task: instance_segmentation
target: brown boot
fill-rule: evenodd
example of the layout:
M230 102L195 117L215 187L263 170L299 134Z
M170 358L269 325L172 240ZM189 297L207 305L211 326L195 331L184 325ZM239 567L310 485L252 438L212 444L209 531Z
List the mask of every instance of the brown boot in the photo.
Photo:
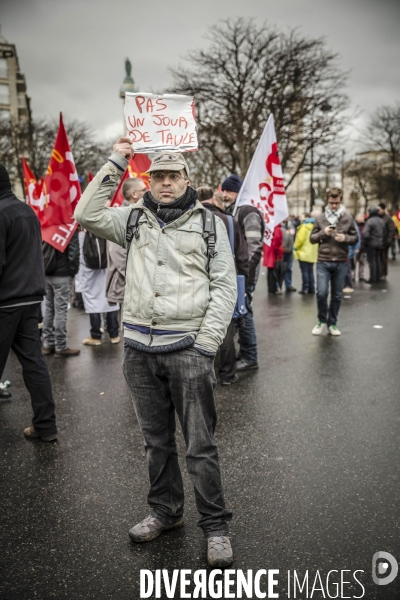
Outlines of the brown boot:
M57 439L57 434L49 435L49 436L38 434L40 433L36 432L33 425L31 425L24 430L24 435L29 438L34 439L39 439L39 438L47 442L53 441Z
M54 353L55 351L55 346L43 346L42 351L43 355L49 355Z
M73 349L68 348L58 351L56 349L54 353L55 357L63 357L76 356L80 354L80 350L78 349Z
M84 345L99 346L102 344L101 339L96 339L91 337L93 336L89 336L89 337L84 339L82 342Z

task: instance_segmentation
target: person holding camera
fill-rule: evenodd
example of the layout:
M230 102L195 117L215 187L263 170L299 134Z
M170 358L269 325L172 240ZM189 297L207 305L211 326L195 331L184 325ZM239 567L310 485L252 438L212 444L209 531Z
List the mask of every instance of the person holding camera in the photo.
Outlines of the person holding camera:
M336 324L340 307L345 278L348 267L348 247L357 243L358 238L352 215L346 212L342 203L343 194L341 188L331 188L327 193L327 205L324 212L316 218L310 238L311 244L319 244L317 268L317 288L318 322L312 331L312 335L320 335L326 323L330 335L337 336L342 335ZM331 288L330 302L328 307L329 284Z

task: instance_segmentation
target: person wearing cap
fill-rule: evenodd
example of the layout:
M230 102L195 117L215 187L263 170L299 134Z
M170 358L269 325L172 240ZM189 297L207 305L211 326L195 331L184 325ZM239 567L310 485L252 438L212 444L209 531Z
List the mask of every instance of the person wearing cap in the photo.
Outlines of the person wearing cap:
M151 541L163 531L183 525L184 494L175 438L175 416L179 418L187 448L187 467L194 485L196 505L201 517L198 523L207 539L207 554L209 565L226 567L234 560L227 525L233 514L225 506L214 430L216 425L214 357L224 338L233 313L237 295L235 267L226 230L220 219L215 219L216 242L213 256L209 255L204 237L204 208L197 198L197 193L189 184L189 167L180 153L160 153L153 159L150 169L150 190L132 207L106 208L105 203L112 187L116 184L128 165L132 152L130 138L120 138L114 146L111 156L86 189L75 211L75 219L89 231L125 247L128 220L133 210L140 209L136 232L132 237L127 260L125 297L123 314L125 347L124 370L145 444L150 483L148 500L151 510L150 515L131 529L129 535L133 542Z
M261 212L252 205L244 205L237 208L235 213L236 201L243 182L237 174L232 174L224 180L221 186L227 214L234 215L239 224L247 243L249 264L249 276L247 282L247 305L248 311L239 330L240 359L237 364L237 371L258 369L257 340L253 316L252 303L252 297L257 283L260 267L260 262L263 250L264 228L264 221Z
M18 199L12 192L8 171L0 164L0 380L2 376L11 348L16 355L22 367L24 382L30 394L33 412L32 424L24 430L25 436L32 439L41 439L47 442L54 441L57 437L57 431L55 415L55 406L48 369L42 353L38 326L39 308L45 294L46 287L40 223L31 207ZM2 397L0 402L11 399Z
M348 270L348 248L357 244L358 238L352 215L346 212L342 204L342 189L334 187L327 191L327 205L324 212L317 216L310 237L311 244L318 244L317 281L318 324L312 330L312 335L321 335L326 323L329 333L333 336L340 336L341 333L336 324L340 307L346 274ZM328 303L329 286L331 291L329 308Z

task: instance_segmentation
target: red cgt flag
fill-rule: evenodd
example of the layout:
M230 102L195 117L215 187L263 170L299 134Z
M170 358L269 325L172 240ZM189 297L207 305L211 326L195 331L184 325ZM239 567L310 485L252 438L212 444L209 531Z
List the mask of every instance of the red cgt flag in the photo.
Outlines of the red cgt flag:
M42 211L39 215L41 223L43 240L62 252L66 249L73 234L78 225L73 217L74 210L81 195L81 190L77 172L63 122L61 113L59 128L53 149L43 187L45 201Z
M131 178L140 177L144 182L148 190L149 188L149 175L147 172L151 164L150 159L144 154L137 154L129 160L128 166L121 179L113 197L111 204L114 207L123 205L124 198L122 194L122 185L127 178Z

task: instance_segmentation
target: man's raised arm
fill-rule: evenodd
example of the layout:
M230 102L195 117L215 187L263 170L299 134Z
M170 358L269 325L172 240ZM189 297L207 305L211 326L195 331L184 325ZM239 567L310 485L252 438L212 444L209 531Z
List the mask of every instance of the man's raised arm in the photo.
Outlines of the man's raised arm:
M113 148L113 152L107 162L94 177L85 190L75 210L74 216L77 222L85 228L96 235L114 242L125 247L126 226L131 207L115 208L106 208L105 204L112 190L119 181L128 165L128 161L132 154L130 138L120 138Z

